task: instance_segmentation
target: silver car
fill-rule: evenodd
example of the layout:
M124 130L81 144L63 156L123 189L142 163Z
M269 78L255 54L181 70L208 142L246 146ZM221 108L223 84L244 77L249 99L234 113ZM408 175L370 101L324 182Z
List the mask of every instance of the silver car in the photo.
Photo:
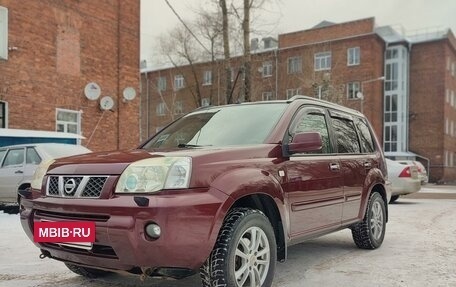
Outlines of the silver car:
M417 167L413 164L408 165L404 165L396 161L386 159L388 174L388 178L391 183L392 187L392 194L391 198L389 202L392 203L396 201L401 195L405 195L417 192L421 189L421 180L420 180Z
M43 143L41 144L28 144L0 147L0 204L5 204L16 203L18 200L18 190L24 190L29 187L36 168L41 162L58 158L87 153L92 152L83 146L77 145L50 143Z

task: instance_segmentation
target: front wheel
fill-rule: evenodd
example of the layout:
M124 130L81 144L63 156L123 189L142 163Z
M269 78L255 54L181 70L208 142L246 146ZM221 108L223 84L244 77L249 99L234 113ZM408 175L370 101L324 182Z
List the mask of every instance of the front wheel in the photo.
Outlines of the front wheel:
M381 246L385 235L386 223L386 211L385 202L380 194L376 192L371 194L368 203L368 205L364 219L360 222L356 224L352 227L352 236L355 243L359 248L366 249L375 249Z
M217 241L215 246L209 257L201 268L200 273L202 281L204 287L211 287L234 286L238 287L251 286L255 286L268 287L272 285L276 262L276 242L273 228L267 217L261 211L245 208L234 208L227 216L219 233Z

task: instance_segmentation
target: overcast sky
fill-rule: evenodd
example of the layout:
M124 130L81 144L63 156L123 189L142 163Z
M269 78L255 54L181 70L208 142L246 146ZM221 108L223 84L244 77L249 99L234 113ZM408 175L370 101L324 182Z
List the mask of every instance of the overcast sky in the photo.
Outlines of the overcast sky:
M413 33L417 30L426 29L432 30L450 28L456 35L456 0L320 0L269 0L272 2L264 13L264 18L269 20L270 25L265 29L275 38L279 33L283 33L308 29L324 20L337 23L371 17L375 17L377 26L390 25L397 27L401 27L408 33ZM146 60L149 64L154 62L154 49L159 35L166 32L179 23L178 19L172 12L164 0L141 0L141 60ZM203 5L209 0L168 0L181 17L188 20L193 18L192 9L196 9L199 5Z

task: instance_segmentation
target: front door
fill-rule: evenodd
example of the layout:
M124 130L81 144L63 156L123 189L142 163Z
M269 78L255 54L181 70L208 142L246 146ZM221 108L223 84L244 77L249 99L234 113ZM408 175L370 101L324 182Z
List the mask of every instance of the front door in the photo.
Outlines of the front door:
M298 154L291 155L290 160L285 163L287 176L287 182L283 188L287 192L290 221L290 237L295 237L312 234L326 229L337 228L341 223L342 208L344 200L342 185L341 167L339 159L333 153L326 120L325 110L320 108L307 107L299 111L289 130L290 142L294 134L304 132L319 132L322 138L323 148L319 151L314 153Z
M25 149L23 148L9 149L4 158L0 168L0 202L15 202L17 199L17 188L19 184L23 178L24 174L24 165L25 155L24 157Z

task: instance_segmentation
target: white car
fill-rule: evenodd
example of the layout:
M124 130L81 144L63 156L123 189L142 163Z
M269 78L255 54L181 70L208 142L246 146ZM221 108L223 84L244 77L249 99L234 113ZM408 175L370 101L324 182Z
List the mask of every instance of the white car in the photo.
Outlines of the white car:
M419 177L421 181L421 184L425 184L428 183L428 177L427 172L424 166L421 162L417 161L405 160L400 160L399 163L405 165L412 165L412 164L416 166L418 170Z
M43 161L80 154L90 153L90 150L80 145L49 143L42 143L38 144L28 144L0 147L0 205L15 203L19 200L18 194L19 190L24 190L29 187L34 173L38 165Z
M388 178L391 183L392 187L392 194L391 198L389 202L391 203L397 200L401 195L405 195L417 192L421 189L421 181L418 172L417 166L413 164L405 165L393 160L386 159L388 174Z

